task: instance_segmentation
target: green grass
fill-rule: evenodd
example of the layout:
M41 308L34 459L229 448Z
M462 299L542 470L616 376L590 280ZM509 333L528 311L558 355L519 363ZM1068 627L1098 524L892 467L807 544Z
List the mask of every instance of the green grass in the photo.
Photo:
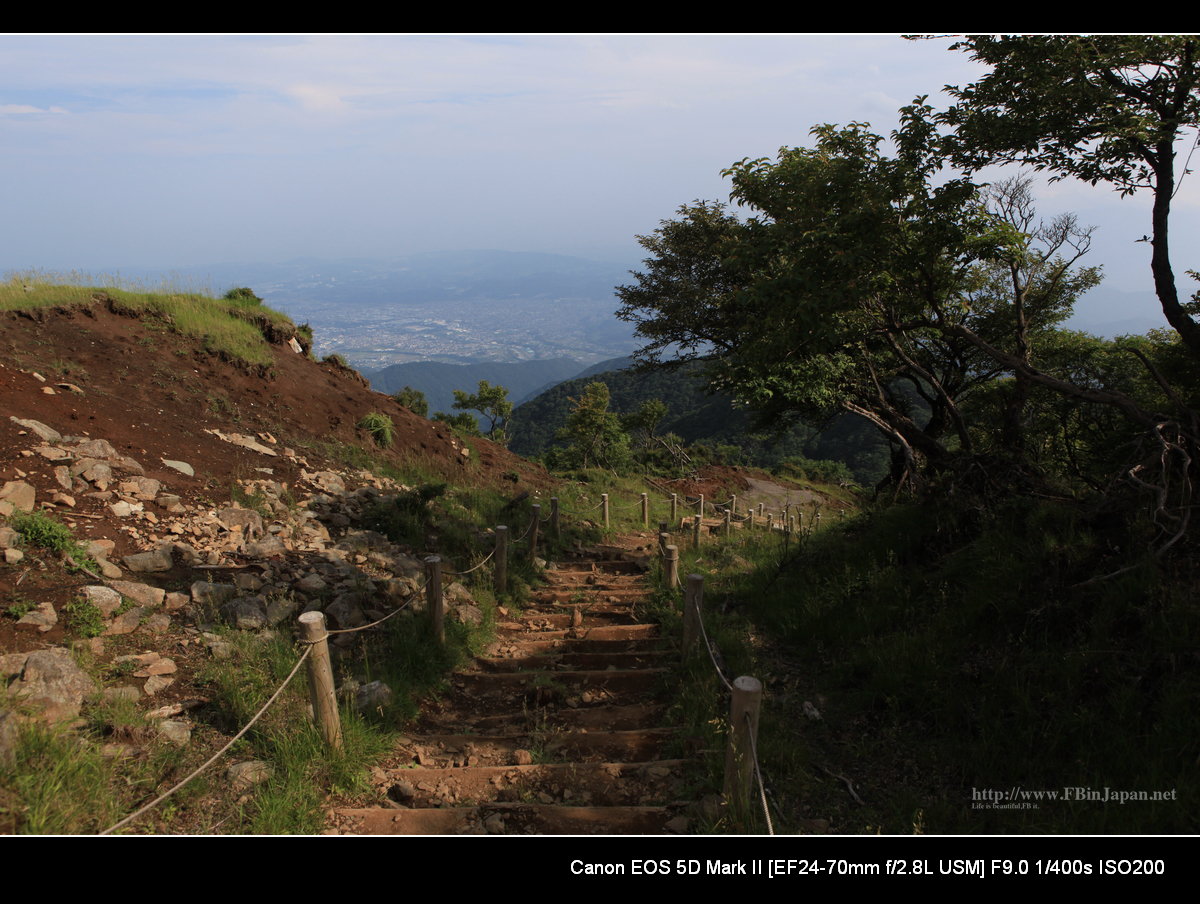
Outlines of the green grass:
M358 427L371 435L376 445L381 448L388 448L393 444L395 433L393 422L389 417L378 412L369 412L358 423Z
M285 314L244 298L215 298L211 286L185 283L177 274L156 284L102 275L98 277L79 272L15 271L7 274L0 286L0 311L29 310L44 307L88 305L98 291L107 293L115 309L142 316L148 327L160 326L180 335L199 340L206 350L249 365L269 367L274 361L263 329L282 328L290 332L296 328ZM154 342L147 337L140 341L148 346Z
M1147 548L1136 523L1124 535L1104 538L1070 505L1021 503L981 518L979 511L907 506L875 511L814 535L789 554L748 552L758 567L750 577L733 573L717 592L732 599L755 633L771 638L798 667L772 676L793 692L793 719L780 723L782 746L767 736L764 751L788 750L795 761L770 767L777 776L796 775L780 792L851 821L857 831L910 832L920 810L925 831L942 833L1196 832L1200 799L1200 742L1183 714L1200 689L1200 672L1193 652L1200 628L1193 578L1146 561L1118 579L1084 588L1073 585L1134 562L1114 550ZM1033 810L972 808L972 789L1062 790L1067 787L1178 792L1176 801L1110 805L1062 801ZM851 773L879 790L864 811L853 810L835 785L804 761L828 763L832 772ZM835 702L824 723L807 724L794 707L820 693Z

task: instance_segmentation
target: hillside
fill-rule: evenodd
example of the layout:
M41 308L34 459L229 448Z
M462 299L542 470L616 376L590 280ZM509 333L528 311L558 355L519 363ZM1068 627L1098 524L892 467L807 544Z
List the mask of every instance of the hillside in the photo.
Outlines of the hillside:
M382 393L393 394L409 386L422 392L429 404L430 416L439 411L450 413L454 402L454 389L475 394L481 380L508 388L510 400L520 399L536 388L566 380L579 372L580 363L570 358L551 359L516 363L486 363L452 364L428 361L394 365L366 374L372 388Z
M250 304L242 315L218 302L89 290L57 293L60 302L0 312L0 665L10 695L20 691L51 715L72 716L95 683L69 662L54 659L68 645L140 705L177 721L207 699L215 621L272 626L343 587L362 587L364 551L386 564L375 605L383 605L422 565L418 558L439 549L440 523L413 545L393 543L366 528L376 502L438 480L504 500L557 485L546 472L485 439L460 440L444 425L425 420L371 389L360 375L331 360L320 364L305 353L309 337L284 316ZM22 825L6 779L0 789L1 832L83 830ZM383 449L357 424L372 411L390 417L394 442ZM237 355L211 324L235 321L252 326ZM21 716L0 706L0 761L7 757ZM71 673L69 693L35 689L36 677ZM189 308L208 308L211 332L198 335L188 324ZM121 734L110 739L145 754L145 728ZM204 595L238 587L237 612L214 611L223 598ZM159 671L129 675L131 656ZM89 718L110 718L108 698ZM92 831L105 827L98 811L87 818ZM197 757L209 741L185 747Z
M728 394L707 395L697 377L698 365L672 370L644 373L621 369L597 370L605 364L629 366L633 359L616 359L589 369L584 374L553 386L516 408L511 421L509 449L530 458L539 456L555 444L555 435L566 423L574 399L585 393L587 384L600 381L610 387L610 409L619 414L633 413L645 402L655 398L667 404L668 413L655 431L660 435L675 433L688 443L727 448L727 453L744 463L769 468L789 456L843 462L864 485L873 484L885 474L888 448L875 428L856 418L841 417L820 434L802 423L778 438L752 434L749 416Z

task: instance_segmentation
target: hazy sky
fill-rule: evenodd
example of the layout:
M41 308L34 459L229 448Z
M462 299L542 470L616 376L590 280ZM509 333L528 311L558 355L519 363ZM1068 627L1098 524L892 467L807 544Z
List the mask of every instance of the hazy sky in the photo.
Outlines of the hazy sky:
M275 262L297 257L383 257L424 251L487 248L637 259L636 240L693 198L728 200L729 182L719 172L742 158L773 157L781 146L807 145L813 124L865 121L884 134L897 125L896 110L922 93L944 108L943 84L966 84L983 72L944 40L909 42L895 36L498 36L145 36L0 36L0 152L4 163L6 215L0 219L0 267L136 271L234 261ZM1089 263L1104 263L1112 289L1150 290L1149 245L1132 243L1149 229L1149 196L1123 200L1107 188L1064 182L1039 191L1039 209L1047 218L1068 209L1100 227ZM1194 178L1183 182L1172 225L1181 289L1193 290L1182 270L1200 265L1184 255L1194 247L1200 191Z

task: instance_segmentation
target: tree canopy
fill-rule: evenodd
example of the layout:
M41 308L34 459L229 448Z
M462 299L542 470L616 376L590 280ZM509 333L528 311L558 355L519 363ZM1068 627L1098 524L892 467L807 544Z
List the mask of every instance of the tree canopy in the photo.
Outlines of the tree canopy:
M992 67L990 72L968 87L945 86L958 102L937 119L954 130L946 144L954 163L970 172L994 163L1021 162L1052 173L1055 180L1070 176L1094 184L1106 182L1125 195L1149 188L1154 195L1149 241L1152 247L1151 266L1156 292L1167 320L1196 356L1200 357L1200 328L1187 304L1180 301L1170 260L1169 219L1171 202L1179 180L1188 170L1177 172L1177 143L1200 127L1200 35L1053 35L1045 36L971 36L951 46Z

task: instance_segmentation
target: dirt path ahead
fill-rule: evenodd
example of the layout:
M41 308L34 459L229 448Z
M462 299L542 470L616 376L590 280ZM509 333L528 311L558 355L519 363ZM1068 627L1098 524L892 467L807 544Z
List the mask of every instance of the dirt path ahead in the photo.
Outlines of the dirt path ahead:
M588 550L546 574L547 582L523 611L500 608L499 638L470 668L451 676L449 691L427 701L416 734L402 740L389 764L376 771L376 781L388 800L382 808L336 810L337 828L343 834L682 834L687 832L689 802L677 800L683 761L664 756L675 730L660 726L666 710L668 665L677 658L676 649L659 637L658 626L640 621L637 610L648 594L642 556L613 546Z

